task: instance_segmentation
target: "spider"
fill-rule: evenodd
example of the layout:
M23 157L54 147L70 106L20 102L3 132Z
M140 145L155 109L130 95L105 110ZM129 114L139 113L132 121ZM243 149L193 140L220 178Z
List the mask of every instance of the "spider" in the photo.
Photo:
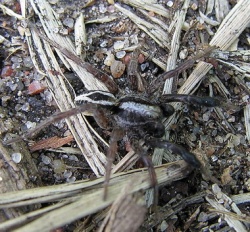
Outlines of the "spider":
M172 102L180 102L211 107L220 106L220 100L210 97L201 97L190 95L173 94L163 95L159 100L150 100L144 97L136 95L132 95L119 98L116 98L112 93L108 92L95 90L96 91L90 91L76 97L75 100L77 107L64 112L57 113L49 119L41 123L34 129L25 134L21 137L7 141L8 144L18 141L23 138L31 137L35 133L51 123L73 115L87 111L91 113L100 127L106 130L112 130L110 137L110 145L107 154L107 159L106 172L104 186L104 199L106 199L108 186L111 173L112 164L117 150L117 142L123 138L126 135L129 139L133 149L142 159L145 165L148 169L151 181L151 185L154 189L155 194L157 197L157 179L152 162L148 155L148 148L162 148L167 149L182 156L185 161L196 168L200 168L200 163L194 155L183 147L165 140L161 139L165 133L165 128L162 122L163 119L172 115L175 111L173 106L167 103Z
M173 94L163 95L159 100L150 100L142 96L134 95L117 98L111 93L103 91L91 91L75 98L76 104L85 105L91 112L99 126L105 129L112 129L110 140L110 146L108 150L106 172L104 186L104 200L107 195L107 188L111 173L111 168L117 149L117 142L123 138L125 134L130 140L134 151L141 156L144 163L148 168L151 180L152 187L156 188L157 184L157 180L152 162L148 155L148 148L162 148L170 150L174 153L180 154L185 161L196 168L200 167L200 163L194 154L193 154L181 146L161 139L165 133L165 128L162 122L163 119L172 115L175 111L173 106L166 102L181 102L189 104L201 105L208 107L215 107L220 105L220 100L210 97L201 97L190 95ZM155 189L155 195L156 193L157 189Z

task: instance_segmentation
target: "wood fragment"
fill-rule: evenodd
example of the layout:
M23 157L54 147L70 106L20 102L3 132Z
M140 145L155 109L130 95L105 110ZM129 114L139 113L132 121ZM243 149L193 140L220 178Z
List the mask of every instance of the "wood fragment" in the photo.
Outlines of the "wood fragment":
M118 232L122 230L122 231L126 232L130 232L130 231L134 232L138 231L139 226L143 223L144 217L147 211L146 207L143 203L143 197L141 193L133 194L134 195L130 194L126 191L127 186L120 196L117 197L117 198L112 205L108 213L101 226L98 230L98 232L107 231Z
M75 41L76 51L76 55L82 57L82 52L84 49L84 47L87 43L87 38L85 25L84 21L84 17L82 13L81 13L79 17L76 20L74 29L75 33Z
M56 148L58 148L72 141L75 138L71 135L69 135L69 136L61 138L57 136L52 137L47 139L42 140L37 142L30 147L30 149L32 152L43 149Z

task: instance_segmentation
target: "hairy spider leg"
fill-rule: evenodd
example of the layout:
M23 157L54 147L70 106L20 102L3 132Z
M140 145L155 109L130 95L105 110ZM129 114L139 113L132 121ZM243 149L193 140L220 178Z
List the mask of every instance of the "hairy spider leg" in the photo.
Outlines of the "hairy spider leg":
M161 96L161 101L168 102L182 102L190 105L190 104L206 106L207 107L216 107L221 105L221 103L218 99L211 97L201 97L192 95L182 94L166 94Z
M159 193L158 184L157 178L155 170L154 165L151 158L148 154L148 147L142 146L146 143L137 140L134 144L133 142L133 149L139 156L143 162L145 166L148 169L149 177L151 184L152 189L153 187L154 193L154 199L153 206L156 207L158 203L158 197Z
M190 152L183 147L179 145L172 143L166 140L152 139L148 139L147 142L149 145L155 148L162 148L170 150L174 153L180 154L185 161L193 166L193 167L198 168L202 165L200 163L193 153Z
M110 179L112 167L113 162L115 158L115 156L117 152L118 147L117 142L123 138L124 134L123 129L118 127L118 128L113 129L113 130L110 137L109 146L107 153L107 160L105 177L104 184L104 192L103 199L106 200L107 198L108 191L108 187Z
M5 142L6 145L8 145L15 142L19 142L24 139L35 136L36 134L44 128L51 124L61 120L77 114L81 113L85 111L95 111L96 106L92 104L84 104L80 106L79 106L63 112L60 112L45 120L39 124L33 129L31 130L19 137L11 139Z
M149 174L151 183L151 187L153 188L154 192L154 201L153 205L156 207L158 203L158 197L159 193L158 184L157 178L154 166L152 162L152 161L151 157L147 154L140 154L142 160L144 164L148 169Z

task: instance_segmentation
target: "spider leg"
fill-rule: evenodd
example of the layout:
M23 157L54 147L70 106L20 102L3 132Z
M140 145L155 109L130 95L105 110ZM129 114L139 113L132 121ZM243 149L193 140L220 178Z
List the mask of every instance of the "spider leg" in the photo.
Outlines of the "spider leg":
M194 154L188 151L183 147L179 145L169 142L165 140L151 139L147 140L147 142L150 146L151 146L155 148L162 148L170 150L174 153L180 154L185 161L190 164L194 167L199 168L201 165L197 158L196 158Z
M148 149L144 147L144 146L139 143L141 142L138 142L133 145L133 147L134 151L139 155L142 160L144 164L148 169L148 171L151 183L151 187L153 188L154 192L154 201L153 205L156 207L158 203L158 194L159 192L158 187L158 183L156 174L154 166L151 158L148 154Z
M221 103L218 99L211 97L201 97L192 95L182 94L166 94L161 96L161 102L182 102L188 104L200 105L208 107L213 107L220 106L221 104Z
M19 137L6 141L5 144L8 145L12 143L22 141L20 140L35 136L36 134L44 128L53 123L69 117L92 109L93 108L93 104L85 104L80 106L79 106L63 112L60 112L45 120L36 126L34 129L30 130L26 133Z
M150 156L148 155L141 155L141 158L143 162L148 169L150 179L151 183L151 187L153 188L154 192L154 205L155 207L158 203L158 193L159 195L158 183L156 174L152 160Z
M108 187L109 182L111 174L112 164L115 158L116 153L118 148L117 143L117 142L123 138L124 134L123 130L120 128L114 128L112 132L110 137L109 148L107 152L107 160L105 177L104 186L104 194L103 199L105 200L107 199Z

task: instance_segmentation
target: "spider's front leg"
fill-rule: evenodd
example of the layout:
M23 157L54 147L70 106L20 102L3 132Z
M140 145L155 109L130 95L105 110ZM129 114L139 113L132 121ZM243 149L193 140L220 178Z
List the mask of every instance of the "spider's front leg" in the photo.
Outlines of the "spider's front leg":
M29 138L34 136L40 132L43 128L45 128L51 124L61 120L77 114L81 113L85 111L93 111L93 110L96 106L92 104L85 104L80 106L79 106L66 111L60 112L52 116L48 119L44 121L43 121L39 124L33 129L31 130L19 137L14 138L5 142L6 145L8 145L15 142L20 142L21 140Z
M221 105L221 103L218 99L211 97L201 97L192 95L184 94L165 94L167 95L162 95L161 100L161 102L180 102L185 103L191 105L191 104L195 105L199 105L209 107L216 107Z

